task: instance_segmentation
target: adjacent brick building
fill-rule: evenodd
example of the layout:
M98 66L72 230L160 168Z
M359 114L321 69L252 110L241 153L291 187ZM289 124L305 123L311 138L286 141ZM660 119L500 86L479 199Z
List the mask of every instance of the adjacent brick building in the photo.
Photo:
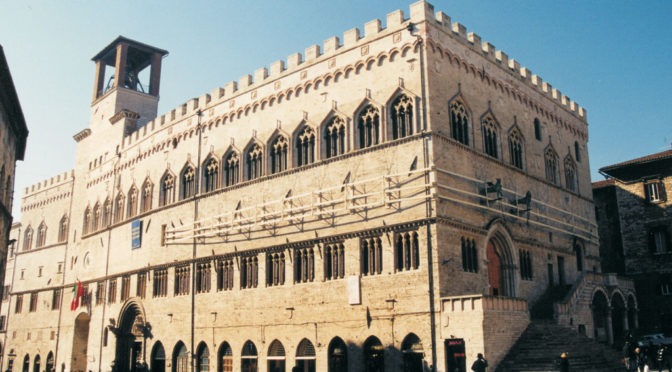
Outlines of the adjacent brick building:
M605 271L616 272L635 280L639 305L639 321L643 332L658 331L672 332L672 245L670 239L672 235L672 203L668 196L672 189L672 149L654 154L601 168L600 172L609 179L593 183L593 189L600 239L600 253Z
M17 160L23 160L25 152L28 131L9 68L2 46L0 46L0 280L4 282L8 253L13 250L14 242L10 237L10 229L13 220L12 211L16 165ZM4 332L6 325L6 317L0 315L0 332ZM9 295L3 286L2 295L3 299Z
M161 63L167 52L120 36L93 58L96 65L90 126L76 134L77 160L73 170L27 188L24 198L11 295L6 303L10 318L7 341L24 367L66 370L140 370L145 363L153 370L286 371L297 365L302 371L387 370L462 370L482 351L495 367L530 322L529 308L552 286L573 286L572 292L556 309L557 321L608 341L614 336L602 312L595 317L589 306L595 292L607 300L635 298L631 287L620 287L617 278L600 274L597 230L589 178L587 117L584 109L512 59L423 1L412 4L408 14L398 10L359 29L353 29L245 76L157 116Z

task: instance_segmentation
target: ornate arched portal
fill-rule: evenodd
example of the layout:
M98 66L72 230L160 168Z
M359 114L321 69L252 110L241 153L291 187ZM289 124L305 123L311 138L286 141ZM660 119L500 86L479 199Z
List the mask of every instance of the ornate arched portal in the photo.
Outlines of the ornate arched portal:
M87 353L89 330L90 316L86 313L83 312L78 315L75 320L75 326L72 349L70 367L71 371L87 371Z
M516 274L516 266L515 266L511 248L512 242L504 228L497 223L487 236L486 253L488 272L489 295L515 297L516 293Z
M135 372L139 370L146 369L146 339L151 337L151 326L145 320L144 311L140 305L134 301L130 301L123 306L119 319L118 326L119 327L112 329L116 337L115 362L115 367L117 371L122 372L128 371Z

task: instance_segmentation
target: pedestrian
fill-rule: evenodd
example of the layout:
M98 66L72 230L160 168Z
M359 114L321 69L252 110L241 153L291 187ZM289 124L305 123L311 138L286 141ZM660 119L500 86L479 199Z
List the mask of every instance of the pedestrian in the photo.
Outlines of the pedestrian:
M655 356L655 360L658 370L658 372L662 372L663 370L666 366L667 364L668 370L670 367L668 361L668 356L669 352L667 346L663 344L659 344L657 347Z
M649 360L646 352L645 352L638 347L638 348L635 349L635 354L636 368L638 368L634 371L641 372L648 372L649 368Z
M478 353L477 355L477 359L472 365L471 369L476 372L486 372L486 368L488 367L488 363L486 359L484 357L482 353Z
M568 355L567 351L560 354L560 359L558 363L560 368L560 372L569 372L570 370L570 364Z

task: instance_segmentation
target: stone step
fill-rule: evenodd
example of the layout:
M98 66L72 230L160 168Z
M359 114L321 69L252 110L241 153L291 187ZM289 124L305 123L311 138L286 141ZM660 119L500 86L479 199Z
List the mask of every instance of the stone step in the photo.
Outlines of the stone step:
M611 372L625 369L621 364L621 356L619 352L610 348L572 330L561 326L549 320L533 320L526 330L497 368L496 372L527 372L558 371L559 355L563 352L568 352L572 371L599 372Z

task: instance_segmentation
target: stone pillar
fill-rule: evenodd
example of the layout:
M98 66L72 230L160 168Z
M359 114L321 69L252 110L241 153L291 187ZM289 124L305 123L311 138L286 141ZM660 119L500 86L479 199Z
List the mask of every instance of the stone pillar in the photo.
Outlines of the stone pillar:
M114 79L114 84L115 88L124 87L124 80L126 77L126 67L127 57L128 45L124 43L117 44L116 59L115 63L116 73Z
M160 81L161 69L162 55L159 53L154 53L151 60L150 79L150 85L149 94L153 96L159 96Z
M94 86L93 99L94 101L99 98L103 94L106 65L104 61L98 60L96 63L96 70L94 80Z
M607 339L608 345L613 345L614 342L612 318L612 309L609 305L606 310L606 327Z
M627 335L629 332L630 331L629 326L629 322L628 318L629 312L627 309L624 311L623 318L623 325L624 333Z

